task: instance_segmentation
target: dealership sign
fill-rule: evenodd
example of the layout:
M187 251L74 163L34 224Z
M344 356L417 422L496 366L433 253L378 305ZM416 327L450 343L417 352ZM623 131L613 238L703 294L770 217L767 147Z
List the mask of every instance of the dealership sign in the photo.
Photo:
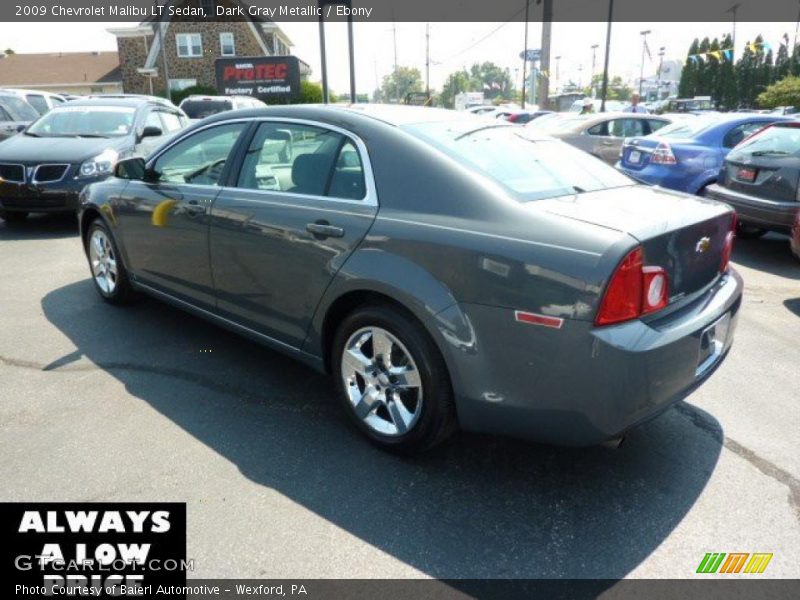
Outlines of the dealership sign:
M279 57L250 57L220 58L216 60L216 78L218 91L224 95L242 95L253 96L263 100L272 99L278 99L289 100L297 97L300 92L300 68L298 59L293 56L283 56Z

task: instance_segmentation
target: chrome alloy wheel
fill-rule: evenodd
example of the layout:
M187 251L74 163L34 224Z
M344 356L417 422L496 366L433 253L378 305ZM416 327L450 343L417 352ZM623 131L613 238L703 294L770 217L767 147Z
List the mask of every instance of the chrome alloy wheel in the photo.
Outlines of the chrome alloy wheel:
M410 353L396 337L380 327L365 327L352 334L345 345L341 362L341 374L349 400L357 416L372 430L382 435L395 436L403 435L412 429L420 417L423 398L423 389L420 374Z
M91 235L88 246L90 263L95 282L103 293L107 295L113 294L114 290L116 289L118 277L118 269L117 262L113 247L110 240L105 232L97 228Z

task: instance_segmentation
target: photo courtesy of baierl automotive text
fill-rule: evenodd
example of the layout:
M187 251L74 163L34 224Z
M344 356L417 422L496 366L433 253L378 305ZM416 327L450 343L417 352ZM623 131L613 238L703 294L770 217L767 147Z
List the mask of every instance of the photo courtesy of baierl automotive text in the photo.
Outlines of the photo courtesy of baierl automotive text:
M438 600L695 600L794 600L800 596L800 15L796 0L493 0L407 0L42 0L34 4L0 5L0 476L0 564L8 597L260 598Z

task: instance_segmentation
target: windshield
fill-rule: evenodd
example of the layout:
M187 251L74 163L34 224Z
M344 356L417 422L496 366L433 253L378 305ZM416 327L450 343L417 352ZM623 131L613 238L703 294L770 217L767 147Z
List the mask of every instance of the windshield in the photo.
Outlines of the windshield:
M705 115L678 121L659 129L656 135L660 137L683 138L692 138L720 122L723 116L714 114L715 115Z
M0 96L0 105L2 105L11 116L14 119L21 121L32 121L39 118L39 114L31 106L21 99L14 96Z
M618 187L636 185L633 181L600 160L557 140L538 140L530 137L526 129L505 125L481 127L472 122L437 122L411 125L404 127L410 132L473 170L477 169L502 185L521 201L528 201Z
M134 125L135 109L131 107L101 106L66 106L55 107L35 123L25 132L29 135L44 137L114 137L127 135Z
M800 128L789 126L771 126L755 134L740 144L729 154L729 158L734 160L745 155L752 156L800 156Z
M189 118L196 119L201 119L225 111L232 110L233 106L231 100L209 100L187 100L180 104L180 108L187 114Z

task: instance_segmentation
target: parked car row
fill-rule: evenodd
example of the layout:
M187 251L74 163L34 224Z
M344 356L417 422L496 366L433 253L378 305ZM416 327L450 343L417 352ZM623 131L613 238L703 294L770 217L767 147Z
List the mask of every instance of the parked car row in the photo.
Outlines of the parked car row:
M0 145L0 217L9 222L24 220L30 212L76 212L79 206L78 195L86 185L109 177L119 161L134 155L147 156L158 146L203 116L233 109L263 106L262 102L248 97L189 97L181 104L192 111L193 118L164 98L152 96L117 94L88 95L68 102L51 94L39 94L46 100L41 117L30 104L35 93L26 90L0 91L0 122L0 137L5 138ZM291 152L291 140L279 139L273 143L285 159Z

